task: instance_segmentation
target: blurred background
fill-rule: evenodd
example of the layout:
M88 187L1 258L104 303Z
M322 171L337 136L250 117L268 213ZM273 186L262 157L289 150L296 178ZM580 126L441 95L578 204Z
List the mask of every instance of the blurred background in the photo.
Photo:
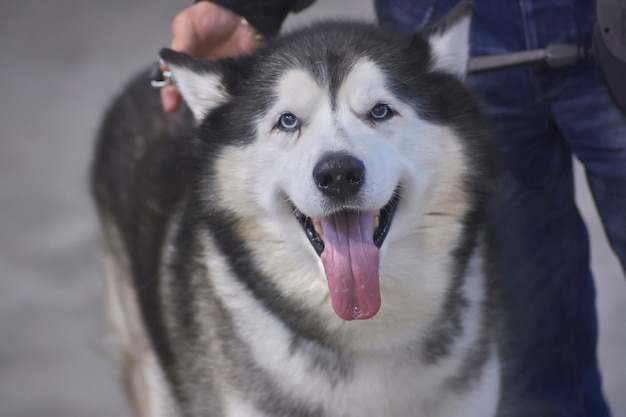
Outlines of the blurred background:
M169 45L171 21L175 14L190 4L192 0L0 0L0 417L130 417L115 369L106 354L102 301L103 279L96 244L96 221L87 186L87 175L95 132L104 109L112 97L133 73L154 61L160 48ZM593 266L597 281L600 324L600 357L605 389L615 416L626 416L626 325L626 283L616 260L609 250L579 167L577 167L579 203L591 231ZM368 0L319 0L315 6L288 19L285 30L322 17L346 17L374 21L372 2Z

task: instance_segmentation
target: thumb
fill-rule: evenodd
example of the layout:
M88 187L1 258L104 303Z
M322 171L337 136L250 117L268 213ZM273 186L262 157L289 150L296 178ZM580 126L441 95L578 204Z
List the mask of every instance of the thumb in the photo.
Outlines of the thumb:
M170 46L173 50L186 53L192 55L197 55L198 43L197 35L195 31L195 27L188 12L184 11L176 16L172 23L172 41ZM163 108L165 112L172 113L179 111L181 103L181 96L176 87L172 85L161 89L160 94ZM160 67L163 71L168 69L165 63L161 62Z
M183 11L175 17L172 23L172 41L170 47L172 49L179 52L183 52L193 56L196 56L198 52L198 47L199 41L194 22L192 20L190 14Z

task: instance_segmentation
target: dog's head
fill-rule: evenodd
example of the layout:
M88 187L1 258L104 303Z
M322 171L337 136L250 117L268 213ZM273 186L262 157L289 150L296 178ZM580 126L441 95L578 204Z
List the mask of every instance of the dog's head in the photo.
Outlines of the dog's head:
M385 255L393 265L402 257L417 258L429 256L420 246L436 255L439 249L449 248L458 233L458 227L472 202L468 184L471 161L469 156L483 139L477 107L462 82L468 59L468 42L471 8L466 5L456 10L442 25L412 36L401 36L367 25L351 23L324 23L275 40L250 56L213 62L202 61L165 49L161 55L171 70L176 83L198 122L198 152L203 152L210 166L206 173L211 203L236 215L250 240L265 241L262 247L277 248L273 256L290 257L280 251L282 247L323 267L334 312L346 320L374 317L381 305L380 274ZM297 280L284 284L284 288L301 284ZM289 261L283 260L282 269L290 270ZM404 276L418 271L403 271Z

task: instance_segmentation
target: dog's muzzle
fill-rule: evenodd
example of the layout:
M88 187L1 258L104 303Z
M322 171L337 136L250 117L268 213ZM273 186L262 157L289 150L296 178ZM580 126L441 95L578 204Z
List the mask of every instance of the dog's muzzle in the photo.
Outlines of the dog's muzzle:
M328 284L332 307L338 316L345 320L366 319L373 317L380 310L381 302L379 275L379 250L387 235L400 198L397 189L388 203L379 210L367 211L342 208L320 218L312 219L294 208L296 218L302 226L311 244L321 259ZM362 162L353 157L344 155L338 156L321 159L314 170L314 179L319 190L331 200L344 201L358 193L364 181L365 170Z

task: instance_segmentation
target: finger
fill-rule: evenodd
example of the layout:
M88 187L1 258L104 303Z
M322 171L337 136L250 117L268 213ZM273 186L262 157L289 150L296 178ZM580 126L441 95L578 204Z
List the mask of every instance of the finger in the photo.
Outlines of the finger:
M160 90L162 105L165 112L172 113L177 112L180 107L181 101L181 97L180 95L174 86L167 86Z
M238 21L238 24L229 35L229 38L216 46L204 57L207 59L217 59L227 57L233 57L247 54L259 47L260 43L253 35L250 28Z
M170 46L173 50L186 53L193 56L197 55L198 43L197 35L195 30L195 26L188 11L186 10L177 15L172 22L172 41Z

